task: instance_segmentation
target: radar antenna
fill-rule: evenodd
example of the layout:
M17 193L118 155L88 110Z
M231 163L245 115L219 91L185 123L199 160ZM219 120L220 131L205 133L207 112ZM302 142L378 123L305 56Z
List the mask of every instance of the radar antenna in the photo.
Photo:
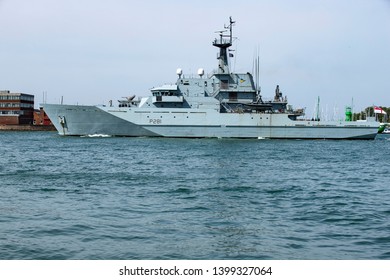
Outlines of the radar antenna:
M231 45L232 47L233 35L233 26L236 22L232 20L232 17L229 18L229 25L224 25L224 30L218 31L215 32L220 34L219 39L215 39L213 43L213 46L218 47L220 50L218 58L219 62L218 69L218 73L221 74L229 74L229 67L227 50ZM229 32L229 34L223 34L227 32Z

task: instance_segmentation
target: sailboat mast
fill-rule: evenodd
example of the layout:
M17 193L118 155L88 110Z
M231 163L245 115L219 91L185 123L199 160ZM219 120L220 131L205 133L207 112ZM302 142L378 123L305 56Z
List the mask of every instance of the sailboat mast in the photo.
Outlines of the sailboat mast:
M319 121L319 110L320 102L320 98L318 95L317 103L317 107L316 114L317 112L316 116L316 120Z

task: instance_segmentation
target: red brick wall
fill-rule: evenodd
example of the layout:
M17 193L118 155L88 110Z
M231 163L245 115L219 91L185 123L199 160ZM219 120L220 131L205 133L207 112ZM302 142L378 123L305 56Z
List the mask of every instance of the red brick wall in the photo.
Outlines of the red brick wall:
M19 124L19 117L17 116L0 116L0 124L4 124L15 125Z

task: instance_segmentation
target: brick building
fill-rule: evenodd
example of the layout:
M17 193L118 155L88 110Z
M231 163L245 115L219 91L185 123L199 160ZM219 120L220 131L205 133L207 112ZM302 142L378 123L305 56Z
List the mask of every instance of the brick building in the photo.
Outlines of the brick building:
M34 116L34 95L27 94L21 93L12 93L9 91L0 91L0 124L10 125L27 124L33 124Z
M39 126L37 125L44 126L51 126L52 124L51 120L49 118L41 106L39 110L36 109L34 112L34 123L32 124Z

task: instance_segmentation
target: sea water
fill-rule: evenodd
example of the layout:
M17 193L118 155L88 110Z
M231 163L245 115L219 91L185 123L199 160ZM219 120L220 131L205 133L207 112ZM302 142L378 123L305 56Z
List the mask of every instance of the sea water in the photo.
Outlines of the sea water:
M78 137L62 137L53 132L0 132L0 259L289 259L390 259L390 138L380 134L374 141L287 140L179 139L152 138Z

